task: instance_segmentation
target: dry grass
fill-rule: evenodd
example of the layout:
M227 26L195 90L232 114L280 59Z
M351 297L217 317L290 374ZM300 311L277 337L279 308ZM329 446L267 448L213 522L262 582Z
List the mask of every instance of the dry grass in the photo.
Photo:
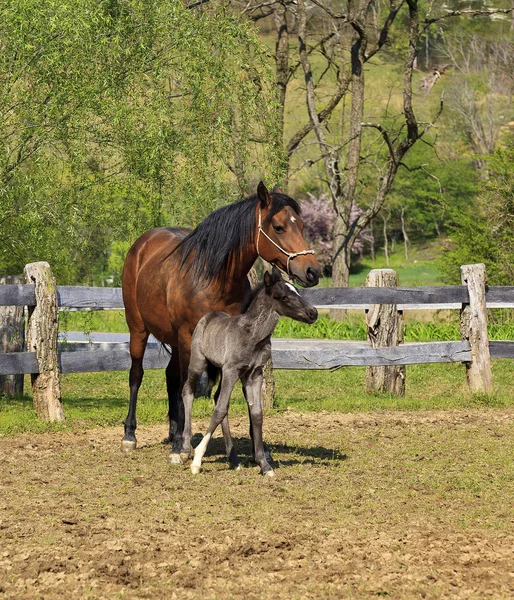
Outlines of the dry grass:
M23 435L0 441L1 472L0 517L0 580L4 598L216 598L278 599L305 598L510 598L514 596L514 461L514 413L512 409L403 413L380 412L357 415L287 413L268 417L264 427L278 465L275 480L263 479L250 463L240 472L230 471L222 455L222 444L216 439L201 475L195 477L186 469L166 465L166 448L160 444L165 425L142 428L139 435L143 448L128 458L119 454L120 428L74 433ZM249 454L246 417L233 417L232 424L243 458ZM196 421L194 431L205 430L206 420Z

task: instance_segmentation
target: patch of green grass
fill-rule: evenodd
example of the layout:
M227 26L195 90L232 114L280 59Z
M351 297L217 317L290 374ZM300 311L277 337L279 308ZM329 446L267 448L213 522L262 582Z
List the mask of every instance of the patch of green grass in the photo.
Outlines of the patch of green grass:
M479 406L492 408L514 406L514 360L497 360L492 362L496 393L492 396L470 395L466 382L465 367L460 364L412 365L407 367L406 396L401 398L386 394L365 394L365 367L347 367L334 371L275 371L276 401L272 413L287 410L340 412L345 413L384 410L441 410L470 408ZM37 420L30 395L16 399L0 398L0 435L12 435L17 433L54 431L63 429L78 430L94 427L119 426L121 431L128 407L128 375L124 372L99 373L66 375L62 378L63 400L66 424L46 424ZM147 370L140 391L137 414L139 425L166 422L168 410L164 371ZM231 414L246 415L247 408L239 383L231 399ZM212 412L212 399L196 398L194 406L194 417L208 417ZM30 390L28 378L25 389Z

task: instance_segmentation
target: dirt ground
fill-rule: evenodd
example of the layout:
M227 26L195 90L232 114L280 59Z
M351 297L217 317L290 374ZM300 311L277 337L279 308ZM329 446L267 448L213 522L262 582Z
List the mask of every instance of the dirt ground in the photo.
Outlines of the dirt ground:
M227 468L221 439L213 440L200 475L193 476L187 468L167 465L167 447L161 444L167 425L138 428L140 449L128 457L119 451L122 428L0 438L0 599L107 598L298 599L317 598L514 598L514 410L472 410L463 412L370 413L355 415L286 412L265 418L265 434L276 463L276 478L264 478L249 460L248 419L233 417L231 425L245 466L239 473ZM196 420L194 431L204 431L207 422Z

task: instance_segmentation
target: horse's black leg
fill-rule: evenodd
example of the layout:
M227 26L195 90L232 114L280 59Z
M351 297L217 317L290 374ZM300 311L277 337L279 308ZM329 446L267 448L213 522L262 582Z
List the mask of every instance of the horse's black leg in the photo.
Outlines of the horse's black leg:
M137 442L135 433L137 428L136 413L138 393L144 375L143 364L143 357L148 337L148 332L141 336L135 336L131 333L130 349L132 360L129 376L130 397L128 414L124 424L124 429L125 433L122 442L122 450L128 452L136 448Z
M168 413L169 421L169 436L167 440L168 443L172 443L178 428L178 422L180 418L179 411L179 400L178 396L180 388L181 379L180 378L180 368L178 354L178 348L174 347L172 349L172 354L166 370L166 380L169 409Z
M171 366L171 361L167 370L168 392L170 407L170 440L172 444L172 449L169 455L169 460L170 464L180 464L189 458L190 446L190 440L184 445L184 425L185 421L184 404L182 397L182 388L188 376L188 371L190 356L190 338L187 346L184 339L180 344L178 350L175 354L175 357L173 372L168 379L168 370ZM171 382L173 389L169 390Z

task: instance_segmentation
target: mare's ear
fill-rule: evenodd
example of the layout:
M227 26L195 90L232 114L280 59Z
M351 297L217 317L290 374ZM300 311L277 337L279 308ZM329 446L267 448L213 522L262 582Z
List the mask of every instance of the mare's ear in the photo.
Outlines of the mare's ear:
M273 282L274 283L280 281L282 278L280 271L274 264L272 268L271 278Z
M267 290L272 286L273 280L271 275L267 269L264 273L264 283L265 287Z
M272 190L272 193L283 194L285 195L281 188L277 185L275 185Z
M264 183L262 181L258 184L257 193L258 197L260 200L260 204L262 209L266 208L270 205L271 201L268 191Z

